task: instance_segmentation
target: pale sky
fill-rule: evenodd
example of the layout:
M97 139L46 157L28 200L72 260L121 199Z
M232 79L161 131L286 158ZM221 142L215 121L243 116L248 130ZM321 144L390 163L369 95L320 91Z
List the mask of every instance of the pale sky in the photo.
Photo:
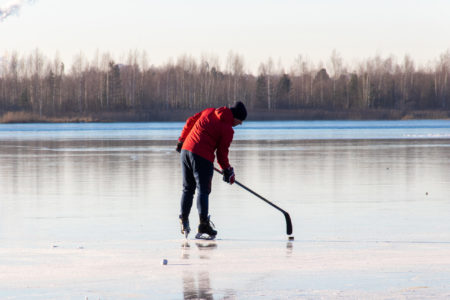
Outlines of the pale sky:
M408 53L419 65L433 61L450 48L450 0L340 0L184 0L136 0L120 1L86 0L69 1L61 0L35 0L33 4L22 0L23 4L19 13L9 16L0 23L0 56L9 51L16 50L21 54L27 54L37 47L48 57L53 58L57 51L66 64L72 64L74 55L82 51L91 60L96 50L112 53L117 61L130 50L147 50L150 64L161 65L184 54L199 58L202 54L218 56L223 67L230 51L244 56L246 69L255 73L260 63L272 57L276 64L279 60L288 70L298 55L308 58L316 64L323 62L325 66L333 50L337 50L346 63L353 63L379 54L383 57L393 55L400 60ZM0 0L0 8L13 1Z

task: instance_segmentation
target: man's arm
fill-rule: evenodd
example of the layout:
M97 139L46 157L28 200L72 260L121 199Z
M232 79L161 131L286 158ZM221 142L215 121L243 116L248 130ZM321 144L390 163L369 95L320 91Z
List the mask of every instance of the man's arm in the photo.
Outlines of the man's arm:
M193 127L196 122L200 117L202 113L201 111L193 116L187 119L187 120L184 127L178 140L179 142L183 143L185 139L186 139Z
M226 131L223 135L220 141L216 152L217 156L217 159L220 166L223 170L230 168L229 159L228 161L229 148L231 144L233 137L234 133L232 129L230 131Z

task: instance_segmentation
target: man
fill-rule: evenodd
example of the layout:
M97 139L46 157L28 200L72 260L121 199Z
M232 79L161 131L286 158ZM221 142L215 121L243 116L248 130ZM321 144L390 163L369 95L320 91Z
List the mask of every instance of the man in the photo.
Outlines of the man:
M176 150L181 153L181 161L183 177L183 191L181 199L181 212L179 217L181 225L181 233L187 237L190 231L189 220L189 216L193 201L193 196L197 188L197 208L199 213L200 221L196 238L214 239L218 232L212 228L208 213L209 201L209 195L211 191L211 183L213 175L215 154L217 155L218 162L223 172L223 180L230 184L234 184L235 178L234 169L230 166L228 158L229 147L232 141L234 132L235 131L231 128L241 124L247 118L247 112L243 102L237 102L233 107L208 108L188 118L179 138Z

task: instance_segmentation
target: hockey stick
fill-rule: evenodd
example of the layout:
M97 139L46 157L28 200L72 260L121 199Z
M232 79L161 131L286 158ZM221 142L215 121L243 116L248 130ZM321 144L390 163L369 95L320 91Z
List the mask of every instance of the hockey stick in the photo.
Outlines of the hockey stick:
M236 184L254 195L264 201L284 214L286 221L286 229L287 235L291 235L292 233L292 224L290 216L287 212L268 200L263 197L244 185L237 181L235 181ZM224 173L215 167L214 166L214 170L221 174L223 174Z

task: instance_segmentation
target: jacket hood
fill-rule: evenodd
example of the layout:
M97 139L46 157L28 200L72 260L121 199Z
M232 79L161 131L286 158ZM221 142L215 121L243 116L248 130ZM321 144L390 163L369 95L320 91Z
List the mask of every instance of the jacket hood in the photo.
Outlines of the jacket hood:
M229 124L232 125L233 123L234 118L231 110L227 107L220 107L215 110L215 114L221 121Z

